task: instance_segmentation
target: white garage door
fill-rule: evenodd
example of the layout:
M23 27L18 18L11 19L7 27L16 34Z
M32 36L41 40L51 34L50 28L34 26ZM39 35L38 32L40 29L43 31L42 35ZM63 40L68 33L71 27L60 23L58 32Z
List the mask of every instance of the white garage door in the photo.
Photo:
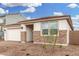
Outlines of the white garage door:
M10 41L21 41L21 40L20 36L21 38L20 34L20 29L10 29L6 30L6 36L5 34L6 38L5 40Z

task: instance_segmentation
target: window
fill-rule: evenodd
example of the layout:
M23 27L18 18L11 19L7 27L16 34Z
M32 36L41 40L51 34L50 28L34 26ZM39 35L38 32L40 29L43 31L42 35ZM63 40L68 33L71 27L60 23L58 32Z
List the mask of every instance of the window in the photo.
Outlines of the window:
M44 35L48 35L48 22L43 22L41 28L42 26L42 34Z
M42 34L42 36L53 36L51 35L56 36L58 32L57 33L58 26L57 21L51 21L47 22L42 22L41 27L42 32L41 30Z
M58 28L57 21L51 21L50 23L49 21L49 25L50 29L49 27L50 33L50 35L57 35L57 30Z

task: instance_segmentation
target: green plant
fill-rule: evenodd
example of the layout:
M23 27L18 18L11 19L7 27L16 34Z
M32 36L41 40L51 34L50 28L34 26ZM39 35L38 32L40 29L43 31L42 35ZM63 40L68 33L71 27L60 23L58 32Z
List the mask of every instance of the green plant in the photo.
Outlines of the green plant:
M59 48L62 48L64 46L60 45Z

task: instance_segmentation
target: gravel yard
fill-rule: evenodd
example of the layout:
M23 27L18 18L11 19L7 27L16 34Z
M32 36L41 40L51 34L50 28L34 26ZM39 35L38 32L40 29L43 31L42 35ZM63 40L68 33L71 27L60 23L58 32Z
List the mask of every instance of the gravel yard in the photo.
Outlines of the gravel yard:
M26 44L18 42L10 42L6 41L8 42L2 41L0 43L0 55L3 56L79 56L79 45L75 45L63 46L55 46L54 51L52 46L39 45L41 44L26 43Z

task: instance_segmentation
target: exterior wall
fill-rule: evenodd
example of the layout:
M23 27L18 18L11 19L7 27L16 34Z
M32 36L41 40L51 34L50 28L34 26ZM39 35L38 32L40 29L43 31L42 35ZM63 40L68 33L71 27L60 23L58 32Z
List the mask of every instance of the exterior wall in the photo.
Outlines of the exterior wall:
M18 22L21 21L25 20L25 17L19 14L9 14L11 15L6 15L5 19L6 17L6 24L13 24Z
M26 39L26 35L27 37L26 32L21 32L21 42L23 43L27 42Z
M55 43L60 44L67 44L67 30L59 30L59 36L57 38L57 42Z
M5 15L4 17L0 17L0 24L5 22Z
M41 22L37 22L39 23L34 23L34 31L41 31Z
M59 30L71 30L71 29L67 21L65 20L60 20L62 21L58 21L58 24Z
M66 20L60 20L62 21L58 21L58 25L59 35L57 38L57 44L69 44L69 31L71 30L69 25ZM47 42L45 37L41 36L41 22L39 22L34 24L33 37L33 41L36 42L44 42L49 43Z
M70 38L69 42L70 40L69 44L79 44L79 31L70 31L70 35L68 36L70 37L69 40Z
M54 38L53 37L50 37L50 38L49 37L47 38L40 35L40 31L35 31L33 32L33 40L34 42L40 42L40 43L53 43L55 41L53 40ZM56 42L57 44L67 44L67 31L64 30L63 31L59 31L59 36L57 36L57 39ZM53 41L52 42L50 42L50 40L47 40L53 38L53 39L52 39ZM61 39L62 38L62 39Z
M22 24L21 25L22 29L21 30L22 32L26 32L27 28L26 30L26 25Z
M66 20L60 20L62 21L58 21L58 30L71 30L71 29L69 25ZM41 31L41 22L36 22L38 23L34 23L34 31Z
M68 31L66 32L67 36L66 34L67 46L69 43L69 31L71 31L71 29L67 21L66 20L63 20L59 21L59 30L62 30L60 31L64 30Z
M21 24L21 28L22 26L21 31L21 42L24 43L28 41L26 41L27 37L26 26L23 24Z

